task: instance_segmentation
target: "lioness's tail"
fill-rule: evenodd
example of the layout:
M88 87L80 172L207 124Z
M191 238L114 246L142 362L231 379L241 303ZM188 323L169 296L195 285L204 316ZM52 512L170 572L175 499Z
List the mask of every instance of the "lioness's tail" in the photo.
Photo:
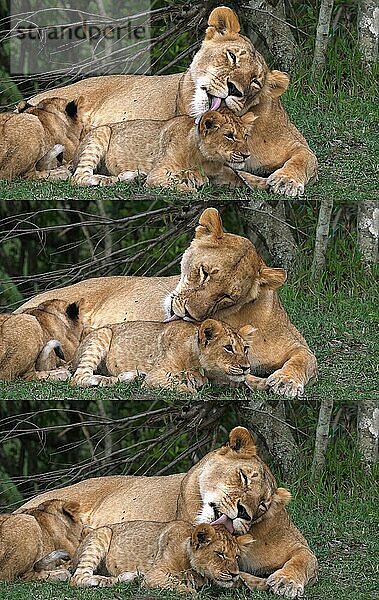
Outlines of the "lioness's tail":
M71 385L83 386L96 385L100 384L97 380L102 376L94 376L94 372L100 363L106 356L109 350L113 334L112 329L105 327L94 331L84 340L82 351L79 347L80 353L78 359L74 358L74 368L76 362L76 369L71 381Z
M93 575L102 560L105 559L109 549L113 533L110 527L104 526L95 530L86 537L79 547L74 558L73 565L74 572L71 581L71 585L82 587L101 586L112 585L116 582L114 578Z
M104 176L94 175L94 171L107 152L112 132L111 127L104 125L91 130L84 139L79 148L78 153L74 160L75 171L71 181L73 184L82 185L99 185L104 178Z

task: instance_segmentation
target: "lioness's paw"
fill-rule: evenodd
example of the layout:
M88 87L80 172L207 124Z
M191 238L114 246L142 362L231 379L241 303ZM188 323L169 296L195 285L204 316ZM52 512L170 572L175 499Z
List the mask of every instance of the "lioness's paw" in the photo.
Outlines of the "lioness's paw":
M267 180L267 188L274 193L285 195L292 197L296 197L304 195L304 184L298 181L290 175L287 175L279 169L270 175Z
M293 579L281 573L281 571L279 570L270 575L266 581L269 590L275 594L283 596L287 598L293 598L302 597L304 593L304 588L303 584L299 583Z
M276 394L285 396L293 398L294 397L303 395L304 391L304 385L300 382L293 378L283 373L278 370L269 376L266 381L266 389Z

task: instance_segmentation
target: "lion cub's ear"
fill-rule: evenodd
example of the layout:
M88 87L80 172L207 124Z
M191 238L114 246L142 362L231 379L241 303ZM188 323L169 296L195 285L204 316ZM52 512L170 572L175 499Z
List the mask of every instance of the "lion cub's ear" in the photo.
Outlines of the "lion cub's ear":
M32 106L29 102L25 100L20 100L16 106L16 108L15 112L21 113L25 111L26 109L31 108L32 108Z
M258 116L253 113L250 111L240 117L241 120L243 125L247 127L251 126L258 117Z
M285 270L280 268L272 268L264 266L260 269L257 280L260 285L267 285L268 288L272 289L276 289L281 286L285 282L287 278L287 274Z
M239 33L240 29L240 24L237 15L229 8L225 6L221 6L214 9L210 14L208 20L208 27L206 31L205 39L208 40L212 39L216 33L223 35L233 33Z
M239 426L232 429L229 435L229 447L237 453L247 455L256 455L256 447L252 436L248 429Z
M248 549L252 544L256 542L256 541L251 534L245 534L236 537L236 541L241 551Z
M257 329L250 325L245 325L238 330L238 334L244 339L247 338L256 331L257 331Z
M273 70L268 73L266 80L266 84L268 85L270 95L275 98L280 96L287 90L289 83L289 78L287 74L283 72L277 70Z
M200 118L199 129L201 134L205 136L210 132L219 129L222 123L223 123L223 119L221 115L215 111L208 111Z
M208 524L201 524L197 525L192 533L191 540L191 544L197 551L201 546L205 546L209 544L212 540L214 538L215 532L212 526Z
M211 236L215 239L219 239L223 237L224 231L222 225L222 221L219 213L217 209L213 208L207 208L200 216L199 221L199 225L196 229L196 238L198 239L204 236Z
M222 333L223 327L221 323L213 319L207 319L202 322L199 328L199 340L202 345L206 347L210 341L214 340L218 335Z

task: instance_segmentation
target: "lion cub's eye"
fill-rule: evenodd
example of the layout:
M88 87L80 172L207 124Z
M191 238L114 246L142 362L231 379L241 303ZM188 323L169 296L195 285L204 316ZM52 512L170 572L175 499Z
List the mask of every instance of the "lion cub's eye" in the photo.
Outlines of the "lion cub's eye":
M225 345L224 347L225 351L230 353L234 353L234 351L232 345Z
M249 346L244 346L244 353L247 354L249 349Z
M223 135L225 136L224 137L229 140L231 141L235 141L235 137L233 133L227 133Z
M252 78L252 83L260 88L262 88L262 86L259 80L255 78L253 80Z

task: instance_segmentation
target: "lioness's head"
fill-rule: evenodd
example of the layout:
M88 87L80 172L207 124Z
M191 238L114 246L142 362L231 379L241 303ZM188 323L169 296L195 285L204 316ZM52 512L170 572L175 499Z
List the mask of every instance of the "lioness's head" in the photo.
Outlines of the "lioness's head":
M201 215L194 239L184 254L181 263L181 278L176 288L167 298L165 303L167 318L179 317L186 320L201 321L210 316L215 315L222 320L248 303L255 301L264 290L278 288L286 279L286 273L283 269L268 267L257 253L255 247L247 238L224 232L220 215L216 209L208 208Z
M234 169L243 169L245 162L250 155L248 140L250 133L250 126L256 118L251 111L241 117L236 117L229 109L223 108L217 111L207 111L201 118L198 127L199 147L200 151L204 157L213 162L225 163Z
M200 49L196 54L190 66L190 73L195 86L191 114L197 117L203 114L210 109L217 109L220 105L221 101L237 115L242 115L252 106L258 104L264 96L278 97L287 89L289 80L287 75L279 71L270 71L264 59L256 50L248 38L240 34L240 25L237 15L229 8L221 6L216 8L210 13L205 38Z
M211 525L203 523L195 527L191 536L188 547L190 562L193 569L202 575L212 580L220 586L229 588L236 586L239 578L239 572L238 559L243 548L247 542L245 540L248 536L233 537L222 525Z
M290 494L285 488L278 488L275 479L267 465L257 456L254 441L249 431L242 427L236 427L230 432L229 443L209 454L192 469L199 471L199 484L202 506L196 522L203 523L223 524L231 531L241 534L246 533L254 523L273 515L278 508L287 504L290 498Z
M248 357L248 351L249 347L243 336L248 336L251 332L253 328L248 325L241 328L238 334L233 331L228 325L219 321L212 319L206 319L199 327L198 336L200 364L209 379L213 380L219 383L242 382L246 374L250 372L250 365Z

